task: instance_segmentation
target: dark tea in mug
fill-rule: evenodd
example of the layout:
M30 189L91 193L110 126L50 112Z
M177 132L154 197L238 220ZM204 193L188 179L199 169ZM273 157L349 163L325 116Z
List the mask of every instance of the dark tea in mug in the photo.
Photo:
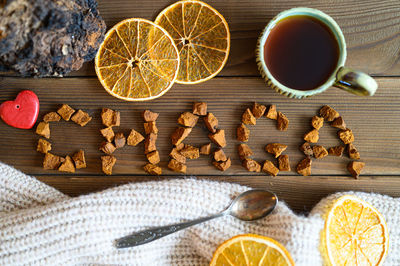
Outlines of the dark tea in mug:
M330 28L318 20L310 16L302 15L293 15L285 18L278 22L271 30L264 45L264 59L267 67L274 78L283 85L296 90L312 90L324 84L332 74L337 66L339 58L339 47L338 42Z

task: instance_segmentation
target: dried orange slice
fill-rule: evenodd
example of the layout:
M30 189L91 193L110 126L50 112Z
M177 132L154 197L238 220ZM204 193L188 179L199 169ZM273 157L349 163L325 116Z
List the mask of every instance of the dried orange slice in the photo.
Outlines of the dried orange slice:
M124 20L117 24L107 32L104 40L99 49L95 59L95 69L99 80L107 92L120 99L131 101L141 101L154 99L159 97L168 91L173 84L177 76L179 65L179 54L176 46L172 38L164 29L150 21L143 19L134 18Z
M385 221L381 214L370 204L356 197L350 195L346 195L336 200L328 213L323 234L323 253L328 265L382 265L386 256L389 245L389 240L388 229Z
M178 76L176 82L186 84L194 84L206 81L217 75L223 68L228 58L230 47L230 34L227 22L221 14L209 5L201 1L193 0L184 0L171 5L163 10L156 18L155 23L166 29L173 38L178 48L181 57Z
M294 262L289 253L280 243L271 238L263 236L251 234L244 235L238 235L222 243L216 250L210 263L211 266L232 266L253 265L290 266L295 265Z

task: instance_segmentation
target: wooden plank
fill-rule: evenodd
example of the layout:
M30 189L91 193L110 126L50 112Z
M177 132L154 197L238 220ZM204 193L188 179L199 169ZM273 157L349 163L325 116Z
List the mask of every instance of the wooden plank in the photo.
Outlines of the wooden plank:
M267 177L257 178L253 176L199 176L198 179L203 179L236 183L254 188L258 188L267 189L277 193L279 199L285 201L297 212L305 212L310 211L315 204L322 198L330 194L340 191L359 191L381 193L394 197L400 197L400 179L398 176L372 177L363 177L358 180L351 179L344 177L337 177L317 176L307 177L291 176ZM160 180L160 178L153 178L146 176L117 176L112 177L90 176L67 176L63 177L57 176L38 176L38 179L50 185L71 196L77 196L132 182L142 182L152 180ZM162 179L173 178L171 177L163 177Z
M93 121L83 128L70 122L61 122L51 125L53 149L53 153L65 156L81 148L85 149L89 168L77 171L81 174L101 174L99 157L103 154L97 149L103 140L99 132L101 128L100 115L101 106L121 110L122 126L116 130L127 134L131 127L143 132L142 125L141 110L148 109L161 113L158 124L160 130L158 143L165 174L174 174L165 168L171 147L170 136L177 125L176 120L180 113L191 110L191 103L196 100L208 102L210 111L218 117L221 128L226 130L228 145L224 150L232 159L233 167L222 174L212 166L210 157L204 157L188 163L188 175L238 175L249 174L242 167L236 151L236 128L240 121L242 112L255 101L266 104L277 104L279 110L286 114L290 120L290 126L287 132L276 131L274 121L263 118L259 120L257 126L251 126L251 139L249 144L255 153L255 159L261 162L266 159L276 161L273 157L263 150L266 144L274 142L284 143L289 146L285 153L290 155L292 170L303 156L298 149L304 133L311 129L310 119L324 103L331 105L341 113L347 124L354 132L356 139L355 143L367 165L364 172L367 175L400 175L400 93L400 79L388 78L378 78L380 88L374 97L366 98L351 95L337 89L331 89L320 95L304 100L290 99L278 94L266 87L261 78L216 78L203 84L188 86L175 84L165 96L151 102L135 103L123 102L108 95L95 78L37 79L0 78L0 101L12 99L20 89L31 88L36 92L41 102L40 118L47 112L56 110L60 104L66 103L77 109L84 109L94 116ZM0 161L10 164L30 174L54 174L58 173L41 169L42 154L36 153L35 148L38 137L33 130L17 130L0 122ZM129 147L116 151L117 163L114 169L114 174L145 174L141 168L146 162L143 153L143 144L136 147ZM314 161L312 174L317 175L348 175L346 168L349 159L328 157L321 160ZM200 145L208 142L207 131L202 122L187 139L186 144ZM327 147L340 144L336 136L336 129L326 126L321 131L321 144ZM292 171L281 175L293 175ZM258 178L264 178L261 173Z
M225 1L210 0L206 2L218 9L229 23L232 41L231 52L227 65L219 76L259 76L255 61L255 49L258 36L270 19L283 10L299 6L305 6L320 9L334 18L343 30L348 46L348 56L347 65L374 75L400 75L400 48L399 44L400 38L400 6L397 0L370 0L366 1L352 0L347 1L337 0L314 1L296 0L283 1L277 0L266 1L262 0L231 0L228 5ZM134 17L140 17L153 20L162 9L170 4L170 0L141 1L137 0L99 0L99 10L109 28L123 19ZM84 65L81 70L71 73L70 76L95 76L92 62ZM8 75L13 73L2 73Z

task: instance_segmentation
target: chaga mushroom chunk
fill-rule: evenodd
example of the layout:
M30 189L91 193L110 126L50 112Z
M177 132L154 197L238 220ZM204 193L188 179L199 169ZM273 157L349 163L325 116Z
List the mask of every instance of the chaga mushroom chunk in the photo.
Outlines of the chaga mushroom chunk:
M291 169L290 165L289 156L287 155L280 155L278 158L278 163L280 172L281 171L290 171Z
M75 164L76 169L86 168L86 162L84 152L83 150L80 150L74 154L72 158Z
M251 156L252 154L253 156L253 153L249 146L245 144L239 144L238 149L239 156L241 159L245 159Z
M272 176L277 176L278 172L279 174L279 170L271 161L267 160L266 160L263 165L262 170Z
M103 40L106 26L97 9L97 2L92 0L37 0L33 1L27 0L8 1L4 8L0 8L0 55L0 67L18 72L24 76L62 76L72 71L80 69L83 63L92 60L95 56L98 48Z
M178 152L183 155L185 158L190 159L195 159L199 158L200 155L199 150L198 148L190 145L185 145L185 147Z
M253 159L247 158L242 161L242 163L243 167L250 172L260 172L261 170L261 165Z
M308 158L305 158L298 163L296 167L296 171L300 174L304 176L308 176L311 175L311 166L312 162L310 158L306 157Z
M242 122L241 124L238 128L237 126L237 139L238 141L247 142L249 139L250 135L250 131Z
M212 113L208 113L203 119L206 126L210 132L215 133L218 127L218 120Z
M145 171L151 175L160 175L162 174L162 170L159 166L149 163L147 164L143 167Z
M50 151L52 147L51 148L51 143L43 139L39 139L38 142L37 147L37 151L45 154Z
M344 147L340 145L332 147L331 146L328 150L328 154L331 155L340 157L342 156L344 151Z
M186 164L186 157L179 152L177 148L173 148L170 153L169 156L179 162L179 163Z
M205 155L209 155L211 151L211 143L207 143L209 144L202 145L200 149L200 154Z
M214 161L213 160L213 164L218 170L222 171L225 171L230 168L231 164L231 162L230 158L226 158L228 159L225 161L220 162Z

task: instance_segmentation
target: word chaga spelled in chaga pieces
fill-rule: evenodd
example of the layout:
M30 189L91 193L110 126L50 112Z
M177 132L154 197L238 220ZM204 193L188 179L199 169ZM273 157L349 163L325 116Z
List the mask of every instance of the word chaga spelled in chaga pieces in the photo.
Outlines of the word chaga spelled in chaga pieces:
M263 165L262 170L263 171L267 173L272 176L277 176L278 172L279 174L279 169L276 167L275 166L271 161L267 160L266 160Z
M277 124L277 129L281 131L285 131L287 130L289 125L289 121L288 119L283 113L279 112L278 111Z
M113 167L115 164L117 160L115 156L109 155L107 156L101 156L102 166L102 171L107 175L111 175L112 173Z
M328 149L328 153L329 155L341 157L342 156L344 151L344 147L340 145L338 146L331 147Z
M117 133L115 134L114 143L116 148L120 148L124 147L126 143L126 139L123 133Z
M303 139L307 142L313 143L317 143L319 139L319 131L316 129L314 129L310 131L304 135Z
M267 112L265 114L266 117L273 120L277 120L278 116L277 110L276 109L276 105L270 105L268 108Z
M261 170L261 166L258 162L254 160L249 158L245 158L242 163L243 167L249 171L252 172L260 172Z
M149 153L150 152L155 151L157 149L156 146L157 134L151 133L150 134L146 136L144 145L145 147L145 154Z
M207 128L210 132L215 133L218 127L218 119L211 113L207 113L207 114L203 119L205 124Z
M200 148L200 154L205 155L209 155L211 152L211 143L207 143L209 144L202 145Z
M337 118L332 121L330 125L337 128L345 130L346 128L346 124L341 116Z
M316 159L320 159L326 157L328 155L328 151L322 146L318 145L314 145L316 146L313 146L313 152L314 156Z
M296 169L297 173L298 173L304 176L308 176L311 175L311 166L312 162L310 158L306 157L308 158L305 158L298 163Z
M186 145L178 152L181 154L186 158L189 159L195 159L199 158L200 155L199 150L198 148L190 145Z
M241 124L237 129L237 139L238 141L247 142L249 139L250 135L250 131L242 122Z
M192 129L192 128L181 127L177 127L173 134L172 133L171 140L173 145L177 145L181 144L184 139L191 133Z
M348 143L347 150L348 154L351 159L355 160L359 160L360 158L360 154L356 148L351 142L349 145Z
M48 123L49 122L56 122L60 121L61 118L60 115L55 112L51 112L47 113L43 118L43 121Z
M61 157L50 153L46 153L46 154L43 161L43 168L46 170L57 170L62 162L64 162L64 158Z
M319 112L321 117L323 117L326 121L331 122L336 118L338 118L340 116L338 112L329 106L327 105L326 105L322 107Z
M256 119L261 118L264 114L267 108L266 107L266 106L256 103L254 103L252 109L252 113Z
M144 122L152 122L156 121L159 115L158 113L155 113L149 110L144 110L146 111L143 111L142 115L144 120L146 121Z
M98 149L105 153L109 155L113 154L116 149L116 148L112 143L108 142L102 142L100 148Z
M82 127L84 126L92 120L92 116L91 118L88 113L83 111L84 110L78 110L71 118L71 120Z
M37 126L36 130L36 134L37 134L44 137L48 139L50 138L50 130L49 123L44 122L40 122Z
M68 105L67 104L63 104L57 111L57 112L65 121L69 121L72 115L75 111L75 110Z
M246 125L256 125L256 119L250 109L251 108L247 108L243 114L242 115L242 123Z
M225 147L226 146L225 131L221 129L218 129L216 133L212 134L210 133L208 136L210 140L216 144L221 147Z
M65 160L64 161L58 169L59 171L64 172L75 173L75 168L74 163L71 158L70 156L66 156Z
M39 139L38 142L36 151L37 149L37 151L45 154L47 153L51 150L52 146L51 148L51 143L43 139Z
M162 174L162 170L159 166L149 163L147 164L142 168L149 174L152 175L160 175Z
M313 152L312 148L310 144L311 143L306 142L304 143L300 146L300 151L301 151L307 156L312 156L314 155Z
M76 169L86 168L86 164L84 152L83 150L79 150L79 151L75 153L72 157L73 160L75 164Z
M214 160L217 162L221 162L221 161L225 162L227 159L227 157L224 152L221 148L219 148L215 150L213 154Z
M281 171L290 171L291 169L290 165L289 156L287 155L280 155L278 158L278 163L280 172Z
M101 129L100 132L103 137L109 142L112 142L114 138L115 134L112 128L113 127L106 127L108 128Z
M115 111L107 108L102 108L101 116L103 125L107 126L105 127L120 126L120 113L119 111Z
M156 122L154 121L152 122L145 122L144 125L145 134L149 134L151 133L158 134L158 129L156 125Z
M343 141L344 144L349 144L353 142L354 142L354 136L352 132L352 130L347 128L348 129L343 130L339 130L338 133L339 138Z
M199 118L198 116L193 114L189 112L185 112L181 114L178 119L178 123L184 126L193 128L196 125Z
M135 146L137 145L144 140L144 137L138 132L133 129L131 129L131 131L129 135L128 136L127 141L127 145L131 146Z
M207 115L207 103L203 102L194 102L193 105L193 114L201 116L203 116Z
M353 177L358 178L366 163L357 161L353 161L349 163L347 167L348 170Z
M220 161L222 162L214 161L213 160L213 164L218 170L222 171L225 171L230 168L231 164L231 159L229 158L227 158L226 161Z
M187 168L185 164L181 163L174 159L171 159L168 164L168 168L175 172L184 173L186 173Z
M320 130L318 129L322 128L324 120L323 118L318 116L314 116L311 121L312 127L316 129L316 130Z
M159 163L160 161L159 153L156 149L156 151L153 151L146 154L147 159L151 164L155 165Z
M238 152L239 156L242 160L247 158L251 156L252 154L253 156L253 153L249 146L245 144L239 144L238 148Z
M169 156L179 162L183 164L186 164L186 157L181 154L177 148L173 148L170 153Z
M281 154L281 153L287 149L287 145L276 143L271 143L266 146L265 149L267 152L273 154L277 159Z

